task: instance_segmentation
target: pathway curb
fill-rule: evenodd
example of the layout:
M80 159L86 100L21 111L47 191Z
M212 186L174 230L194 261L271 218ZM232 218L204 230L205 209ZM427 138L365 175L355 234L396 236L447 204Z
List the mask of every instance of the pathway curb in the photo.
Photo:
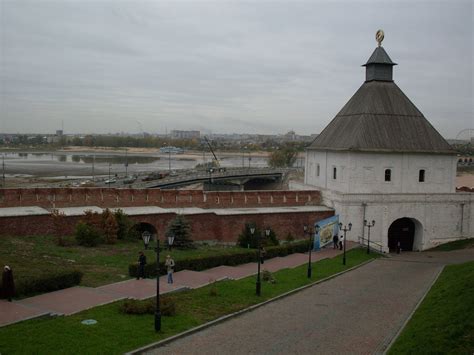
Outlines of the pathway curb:
M378 349L377 353L387 354L402 332L415 313L439 278L441 274L444 270L446 266L443 266L439 271L427 289L425 293L420 299L418 303L415 306L410 314L401 325L397 332L395 334L390 340L389 342L385 341Z
M214 320L190 329L165 339L159 341L125 353L127 355L144 354L146 351L161 347L169 343L220 323L232 318L234 318L270 303L274 302L313 286L330 280L343 274L356 269L377 259L373 258L350 268L322 279L287 292L265 301L248 307L238 311L218 318Z

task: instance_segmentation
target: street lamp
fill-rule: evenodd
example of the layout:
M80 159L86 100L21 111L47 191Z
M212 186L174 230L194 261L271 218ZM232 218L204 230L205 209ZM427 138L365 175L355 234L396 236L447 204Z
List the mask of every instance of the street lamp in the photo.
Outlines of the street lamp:
M171 145L165 142L163 144L163 148L167 149L168 153L168 160L169 172L171 172Z
M168 246L170 252L171 250L171 248L174 242L175 237L174 234L169 235L167 238L168 242Z
M339 229L343 231L344 233L343 248L343 265L346 265L346 233L347 231L351 231L352 227L352 223L349 223L346 227L345 225L343 229L343 224L341 223L339 223Z
M142 234L142 239L144 243L145 249L148 249L149 241L150 243L151 233L148 231L144 231Z
M3 181L2 185L5 189L6 184L5 183L5 154L2 154L2 183Z
M126 147L126 154L125 169L125 176L127 179L128 175L128 164L129 166L128 161L128 150Z
M257 275L256 286L256 295L259 296L261 295L261 289L260 270L260 263L261 257L260 244L260 234L258 234L257 237L258 261L257 259L258 265ZM250 231L252 238L252 240L255 232L255 227L250 227Z
M266 240L268 241L270 234L271 230L268 226L265 230ZM265 251L265 255L264 253L263 258L265 257L266 253ZM263 264L263 259L262 262ZM262 257L261 258L262 260Z
M312 277L312 265L311 260L313 245L313 238L314 234L312 228L307 226L308 225L304 225L303 228L304 230L304 234L309 234L309 257L308 262L307 277L310 278ZM316 224L314 232L319 233L320 228L318 224L317 226Z
M108 176L108 187L110 188L111 183L110 179L111 181L111 163L109 163Z
M157 245L155 249L156 255L156 276L157 274L156 283L156 294L157 294L156 298L155 321L155 331L161 331L161 314L160 310L159 287L159 278L160 274L159 265L159 256L160 248L158 236L156 237ZM142 238L144 243L145 249L148 249L149 242L152 235L149 231L144 231L142 234Z
M367 254L370 254L370 229L375 226L375 222L373 219L371 223L367 223L369 222L366 220L364 220L364 224L368 229L368 233L367 250Z
M209 183L212 184L212 174L214 171L214 169L213 168L209 168Z

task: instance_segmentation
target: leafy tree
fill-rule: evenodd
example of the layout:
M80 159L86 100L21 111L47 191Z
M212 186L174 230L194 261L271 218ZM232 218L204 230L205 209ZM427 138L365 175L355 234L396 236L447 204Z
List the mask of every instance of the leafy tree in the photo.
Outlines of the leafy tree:
M274 168L281 167L292 167L296 161L297 157L297 150L292 146L288 145L283 147L272 152L269 157L268 162L269 166Z
M104 237L105 235L105 240L107 244L115 244L117 240L118 225L114 215L109 209L107 209L103 211L102 216L102 227Z
M117 238L121 240L125 239L129 239L136 238L136 233L132 229L133 223L127 215L120 209L118 209L115 213L115 218L117 225Z
M101 234L92 226L83 222L79 222L76 226L75 233L75 237L79 245L91 247L95 246L99 244L102 238Z
M178 214L174 220L170 221L165 234L167 238L174 235L174 240L173 247L176 247L178 249L191 249L195 247L191 238L190 227L189 223L186 221L182 215Z
M63 212L59 212L57 209L53 209L51 212L52 221L53 225L53 232L56 237L56 244L59 246L65 246L65 242L63 236L63 230L65 222L65 215Z

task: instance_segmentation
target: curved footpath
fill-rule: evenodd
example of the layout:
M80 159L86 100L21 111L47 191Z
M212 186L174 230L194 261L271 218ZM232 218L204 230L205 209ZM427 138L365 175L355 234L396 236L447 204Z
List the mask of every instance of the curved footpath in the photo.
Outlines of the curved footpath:
M156 279L144 279L138 280L131 279L115 283L95 288L77 286L11 302L0 300L0 327L29 319L51 315L71 315L90 308L127 298L136 299L146 299L156 296ZM174 273L174 285L167 284L166 276L160 277L160 294L181 290L198 288L223 279L239 279L255 274L257 270L257 263L249 263L235 266L221 266L199 272L188 270L184 270ZM308 262L308 254L295 253L282 257L275 257L266 261L263 268L273 272L286 268L293 268ZM329 248L323 248L320 252L313 252L313 262L327 258L331 258L343 252ZM357 247L356 243L347 241L347 250Z
M147 352L155 354L322 354L366 354L383 353L437 278L445 265L474 260L474 248L449 252L406 253L388 258L381 258L350 272L312 287L293 295L268 304L257 309Z

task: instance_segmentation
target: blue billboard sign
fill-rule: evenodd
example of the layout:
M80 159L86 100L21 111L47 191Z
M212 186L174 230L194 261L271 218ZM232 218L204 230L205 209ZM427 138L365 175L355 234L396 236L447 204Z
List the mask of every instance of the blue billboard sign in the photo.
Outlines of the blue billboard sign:
M318 250L322 247L326 246L328 244L332 243L333 236L339 232L339 227L338 225L339 221L339 217L340 216L336 215L329 218L319 221L315 222L314 225L316 231L316 225L320 226L319 227L319 232L314 234L314 239L313 250Z

